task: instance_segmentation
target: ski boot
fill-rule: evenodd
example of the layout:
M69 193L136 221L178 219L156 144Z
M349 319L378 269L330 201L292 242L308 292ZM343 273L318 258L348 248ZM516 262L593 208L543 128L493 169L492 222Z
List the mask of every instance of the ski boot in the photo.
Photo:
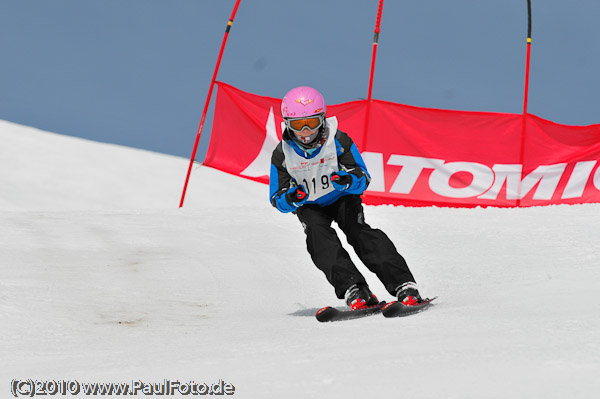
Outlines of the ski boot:
M401 285L396 288L396 295L398 302L399 302L406 306L414 306L419 304L423 302L416 285L416 283L412 282L408 282Z
M387 318L394 317L399 317L406 316L420 312L429 307L436 297L429 299L430 298L423 299L420 295L415 282L407 282L397 287L395 291L398 300L385 304L382 309L383 316Z
M367 285L359 283L351 286L346 292L344 297L347 305L349 306L351 310L355 310L377 305L379 304L379 302L375 295L371 292Z

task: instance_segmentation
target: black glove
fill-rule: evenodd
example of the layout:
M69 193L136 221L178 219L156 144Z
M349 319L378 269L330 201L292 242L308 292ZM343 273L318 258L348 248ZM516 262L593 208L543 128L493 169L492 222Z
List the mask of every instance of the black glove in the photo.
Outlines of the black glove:
M284 213L297 211L296 210L300 207L308 200L308 195L305 190L303 186L293 186L286 191L282 192L278 195L273 197L272 204L276 206L278 210Z
M307 194L305 191L303 186L296 186L291 188L290 188L287 192L285 196L286 200L291 205L297 204L295 205L297 206L303 203L307 198Z
M333 183L335 189L341 191L348 189L353 182L352 176L348 172L342 171L338 171L331 174L330 178Z

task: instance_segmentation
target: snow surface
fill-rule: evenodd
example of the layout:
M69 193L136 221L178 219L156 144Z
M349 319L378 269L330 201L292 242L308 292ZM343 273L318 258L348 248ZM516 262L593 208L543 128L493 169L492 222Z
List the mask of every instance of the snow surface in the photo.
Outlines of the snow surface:
M186 159L73 138L0 121L0 314L1 336L0 397L9 397L10 380L27 378L105 382L188 380L211 383L222 379L235 386L235 398L597 398L600 392L600 205L557 206L522 209L470 209L366 207L366 222L385 231L407 259L426 296L440 296L434 308L409 318L388 319L378 316L340 323L317 323L313 313L324 305L342 306L306 252L302 228L294 216L281 214L270 206L266 186L199 166L194 168L184 209L177 208L188 163ZM360 265L375 293L383 300L391 299L376 278Z

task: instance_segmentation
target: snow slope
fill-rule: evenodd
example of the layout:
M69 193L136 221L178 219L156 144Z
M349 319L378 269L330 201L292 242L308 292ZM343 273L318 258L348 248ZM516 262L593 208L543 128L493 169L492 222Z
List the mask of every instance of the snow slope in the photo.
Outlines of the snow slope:
M184 209L177 208L188 161L181 158L72 138L0 121L0 358L0 393L8 398L12 379L73 380L95 382L160 382L164 379L213 383L221 379L234 385L236 398L596 398L600 390L600 307L597 299L600 282L600 205L557 206L522 209L467 209L366 207L367 222L387 232L409 263L426 296L440 295L437 305L426 312L408 318L389 320L379 316L341 323L321 324L312 317L324 305L342 305L306 253L302 229L293 215L281 215L268 204L267 187L204 167L195 167ZM391 299L378 281L361 266L379 299Z

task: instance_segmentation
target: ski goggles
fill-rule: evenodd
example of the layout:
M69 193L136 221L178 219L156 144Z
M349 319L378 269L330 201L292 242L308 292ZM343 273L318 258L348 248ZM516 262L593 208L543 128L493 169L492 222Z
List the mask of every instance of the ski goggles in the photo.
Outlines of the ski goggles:
M297 132L301 132L306 128L313 130L320 128L323 124L324 120L324 115L320 114L312 117L296 118L287 118L286 121L287 126L292 130Z

